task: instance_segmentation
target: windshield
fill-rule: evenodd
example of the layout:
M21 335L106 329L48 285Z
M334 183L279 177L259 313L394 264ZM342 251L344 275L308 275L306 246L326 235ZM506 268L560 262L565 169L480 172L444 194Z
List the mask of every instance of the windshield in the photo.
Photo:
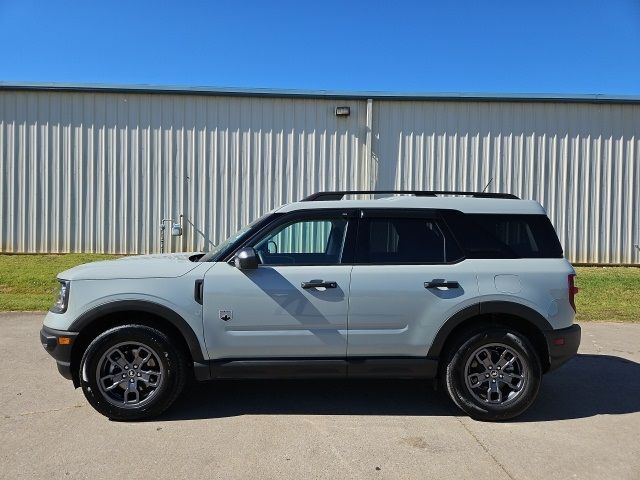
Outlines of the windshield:
M227 248L246 237L248 237L255 229L256 225L261 224L264 219L271 215L268 213L250 223L242 228L214 247L211 251L207 253L198 260L201 262L214 261L218 260L218 258Z

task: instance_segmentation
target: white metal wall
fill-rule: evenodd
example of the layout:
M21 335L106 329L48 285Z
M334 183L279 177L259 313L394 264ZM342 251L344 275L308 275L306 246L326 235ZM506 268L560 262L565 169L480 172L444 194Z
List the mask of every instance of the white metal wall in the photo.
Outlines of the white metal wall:
M481 190L493 178L487 191L504 191L540 201L547 209L570 260L587 263L640 263L640 252L633 246L640 242L640 104L612 104L394 100L348 100L123 93L0 91L0 252L58 252L81 251L121 253L158 252L160 218L184 215L185 235L168 247L174 250L204 250L266 211L319 190L359 188L405 188ZM336 105L350 105L352 114L346 118L334 116Z
M640 105L556 103L428 102L393 102L374 102L374 124L381 135L374 136L373 153L378 156L378 188L447 190L451 189L480 191L491 181L487 191L513 193L520 197L539 201L546 209L557 231L567 257L579 263L640 263L640 253L637 246L640 241Z
M350 102L351 116L345 119L334 116L335 101L318 100L91 93L0 92L0 252L66 252L77 251L123 253L159 252L159 220L184 214L185 235L176 244L166 245L174 250L196 250L210 247L266 211L319 190L358 188L369 175L361 162L367 102Z

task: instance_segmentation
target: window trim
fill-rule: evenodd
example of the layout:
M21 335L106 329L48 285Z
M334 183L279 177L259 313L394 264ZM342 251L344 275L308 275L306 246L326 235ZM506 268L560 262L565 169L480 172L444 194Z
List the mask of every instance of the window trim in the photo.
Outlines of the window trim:
M355 255L355 241L357 226L357 209L304 209L281 215L261 228L235 248L230 254L225 257L224 261L228 262L232 260L238 250L242 248L250 246L270 232L285 224L297 221L320 219L343 218L347 220L346 232L340 262L331 264L303 263L269 264L267 265L259 264L257 268L264 267L332 266L348 265L352 265Z
M441 209L407 209L389 208L385 209L377 208L372 209L361 209L358 222L358 234L354 248L353 266L388 266L411 265L455 265L467 259L465 251L440 212ZM436 221L442 232L448 240L454 242L461 254L459 258L455 260L444 262L395 262L391 263L369 262L357 262L356 250L360 243L360 236L364 229L363 228L364 221L370 218L397 218L430 219Z

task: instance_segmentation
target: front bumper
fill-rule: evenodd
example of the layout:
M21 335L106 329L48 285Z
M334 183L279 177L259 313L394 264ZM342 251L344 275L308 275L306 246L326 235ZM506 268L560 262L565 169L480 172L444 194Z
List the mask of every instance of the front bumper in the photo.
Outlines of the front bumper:
M63 377L72 381L71 362L71 352L78 333L52 329L48 327L43 326L40 332L40 339L44 349L56 360L58 370Z
M575 324L571 327L543 332L545 336L549 353L549 371L554 370L576 355L581 339L581 329L579 325Z

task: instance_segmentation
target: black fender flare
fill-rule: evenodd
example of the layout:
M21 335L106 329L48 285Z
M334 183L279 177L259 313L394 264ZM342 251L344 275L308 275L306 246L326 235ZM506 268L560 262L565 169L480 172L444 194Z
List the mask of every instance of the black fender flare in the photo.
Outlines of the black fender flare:
M441 326L434 339L429 349L427 356L431 358L438 358L442 352L445 343L454 329L469 319L479 315L496 314L504 314L520 318L537 328L541 333L547 331L554 329L543 315L531 308L522 304L508 301L488 301L472 305L463 309L452 316Z
M184 339L188 347L194 362L205 363L206 361L203 355L201 346L195 333L191 327L184 318L169 308L153 302L144 300L121 300L111 302L97 306L81 315L70 325L69 330L75 332L80 332L89 325L107 315L122 312L142 312L160 317L176 328L180 333Z

